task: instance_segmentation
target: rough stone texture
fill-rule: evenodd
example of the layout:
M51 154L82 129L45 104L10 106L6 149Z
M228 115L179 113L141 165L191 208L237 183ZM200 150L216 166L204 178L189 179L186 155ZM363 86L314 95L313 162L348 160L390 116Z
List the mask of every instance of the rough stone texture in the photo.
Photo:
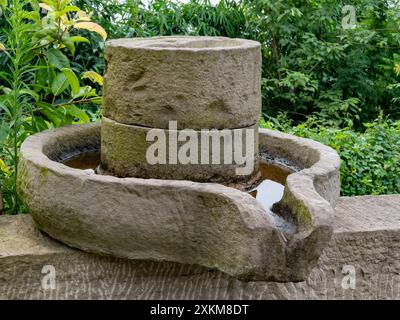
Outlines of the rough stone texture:
M339 199L335 215L335 229L332 239L306 281L282 283L261 281L251 282L241 281L215 270L193 265L188 265L166 262L134 261L104 256L99 256L68 248L40 233L29 216L0 216L0 299L400 299L400 194L392 196L370 196L346 198ZM44 275L41 271L45 265L53 265L56 271L56 290L43 289L41 285ZM347 283L343 267L351 265L355 271L355 289L343 287L341 283Z
M400 224L400 195L388 195L386 196L374 196L352 197L342 198L337 207L337 212L342 214L337 214L335 220L335 231L340 233L351 232L352 230L352 226L357 225L357 230L360 232L373 232L381 230L392 231L398 231ZM365 207L365 211L361 209Z
M286 181L284 193L282 200L274 205L273 210L298 226L295 234L286 235L287 242L286 247L287 267L288 273L287 278L293 280L305 280L318 259L322 251L328 244L332 235L333 217L333 209L340 194L340 187L339 168L340 158L334 150L315 141L296 137L275 131L260 129L260 152L268 153L272 158L284 159L303 169L288 176Z
M291 164L295 167L301 169L296 173L291 175L289 179L307 179L306 177L312 177L314 181L315 190L334 207L340 194L340 190L339 167L340 159L336 151L329 147L310 139L301 138L275 131L263 129L259 129L261 138L259 140L259 149L260 153L267 153L273 159L279 162ZM296 191L301 192L301 190Z
M190 128L194 129L211 128L222 129L248 127L259 122L261 103L261 51L259 42L249 40L218 37L173 37L140 38L113 40L106 43L105 55L107 66L104 82L104 92L103 115L120 123L167 129L169 120L177 120L179 129Z
M332 233L333 210L328 201L337 197L336 188L331 195L327 189L320 194L314 187L314 182L330 179L335 181L319 183L315 185L336 185L338 178L339 159L332 150L318 143L267 130L261 130L259 138L262 149L281 139L281 149L288 153L303 154L309 160L302 165L309 168L289 176L282 205L287 216L294 225L295 233L288 233L276 224L274 215L265 211L257 201L248 194L219 184L201 183L186 181L128 178L98 175L82 170L70 168L54 160L61 159L62 155L96 148L100 143L100 126L91 124L65 127L45 132L29 137L22 146L18 182L18 190L39 228L55 238L69 245L88 251L135 259L165 260L216 268L226 273L243 279L264 280L304 280L316 262Z
M254 125L246 128L229 130L226 135L232 140L227 140L233 150L229 154L233 161L234 148L231 144L238 145L233 137L239 132L242 138L241 155L247 155L246 149L251 149L253 158L249 166L250 172L245 175L238 175L237 169L246 166L224 158L224 138L219 138L220 131L208 134L209 147L208 158L209 164L201 164L201 154L202 146L201 131L185 131L197 139L194 151L197 155L197 164L181 164L179 160L176 164L170 164L169 159L168 144L170 133L177 137L180 131L172 130L156 129L158 131L166 137L166 164L150 164L146 155L150 146L155 144L157 140L153 141L146 141L148 132L155 129L136 126L122 124L103 117L101 127L101 159L102 167L110 174L121 177L133 177L163 179L188 180L203 182L217 182L240 181L247 179L257 171L258 161L258 126ZM215 143L212 139L212 134L216 137L219 146L220 164L212 164L212 149ZM176 154L187 141L178 141ZM246 139L248 134L251 140Z

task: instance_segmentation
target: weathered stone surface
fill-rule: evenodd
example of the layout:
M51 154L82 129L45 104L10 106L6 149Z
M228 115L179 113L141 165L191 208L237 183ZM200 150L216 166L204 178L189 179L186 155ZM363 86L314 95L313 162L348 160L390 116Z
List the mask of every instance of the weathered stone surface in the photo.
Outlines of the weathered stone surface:
M335 215L335 229L332 239L306 281L282 283L261 281L251 282L241 281L215 270L198 266L166 262L135 261L95 255L71 249L56 242L38 232L29 216L0 216L0 299L400 299L400 194L391 196L371 196L344 198L339 199ZM45 265L55 266L56 275L56 290L44 289L41 284L45 274L41 272ZM349 266L355 270L354 288L348 286L347 273L343 270L349 270Z
M259 122L261 103L261 50L258 42L248 40L217 37L172 37L141 38L113 40L106 43L105 56L107 63L107 69L104 82L104 94L103 113L106 117L121 123L167 129L169 120L177 120L179 129L190 128L194 129L211 128L222 129L248 127Z
M398 231L400 224L400 195L387 195L385 196L373 196L351 197L342 198L337 207L337 212L341 214L336 214L335 223L335 228L336 232L345 233L353 230L352 226L357 225L357 232L374 232L384 230L389 232L392 231Z
M297 226L297 232L286 236L287 240L286 247L287 267L288 273L287 278L293 281L306 279L309 273L319 257L322 251L328 244L332 234L333 218L333 209L340 194L340 180L339 176L340 158L334 150L315 141L296 137L275 131L260 129L260 152L268 153L271 157L280 160L288 161L303 169L288 176L286 182L283 199L273 206L273 210Z
M295 223L292 234L278 227L274 215L264 210L257 201L248 194L219 184L201 183L186 181L128 178L104 176L68 167L54 160L61 159L63 155L98 147L100 143L100 125L72 125L30 136L22 145L18 182L18 190L39 228L55 238L69 245L88 251L133 259L165 260L216 268L228 274L245 279L262 280L270 279L282 281L304 280L316 262L332 233L333 210L329 203L338 194L326 192L319 194L313 185L336 185L338 178L339 159L332 150L318 143L267 130L261 130L259 137L263 152L278 139L282 139L282 153L309 153L307 162L298 162L308 168L289 176L282 205L289 223ZM330 178L334 182L323 182ZM304 179L296 179L303 174ZM279 152L273 155L279 158Z
M181 133L176 130L155 129L144 127L122 124L103 117L101 127L101 160L102 166L108 173L121 177L133 177L163 179L188 180L203 182L219 182L242 181L253 175L258 166L258 125L240 129L226 130L227 139L222 137L222 131L207 132L209 146L207 154L209 164L201 164L202 141L201 134L205 135L204 131L186 131L191 137L196 139L194 152L190 151L190 155L197 154L196 164L188 163L181 163L181 152L185 155L189 152L184 151L180 151L182 146L189 141L177 141L176 164L170 163L169 140L171 134L177 138ZM146 138L150 130L159 132L166 138L165 143L161 143L165 146L165 164L150 164L147 155L151 145L155 145L158 138L148 142ZM248 162L249 174L238 174L238 168L245 168L248 164L237 164L234 158L234 153L236 146L241 147L239 153L244 156L248 155L253 157ZM234 140L238 130L241 137L241 145ZM220 155L215 164L211 162L216 153ZM217 145L218 141L218 152L212 152L213 148ZM227 149L229 157L225 158L224 153ZM252 143L246 138L248 134ZM232 148L226 147L225 142ZM160 149L155 153L160 154ZM154 156L154 151L149 154ZM211 136L215 136L216 141ZM247 149L251 151L248 154Z

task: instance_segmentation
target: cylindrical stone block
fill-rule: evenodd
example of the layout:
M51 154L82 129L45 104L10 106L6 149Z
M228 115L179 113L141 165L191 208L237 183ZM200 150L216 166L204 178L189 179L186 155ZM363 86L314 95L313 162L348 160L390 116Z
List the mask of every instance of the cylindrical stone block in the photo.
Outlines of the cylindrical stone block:
M261 77L261 61L260 44L256 41L218 37L157 37L114 40L107 43L105 53L107 64L104 87L101 157L103 172L122 177L131 177L223 182L241 181L252 176L258 164L258 123L261 107L260 81ZM200 139L207 139L206 130L213 130L208 137L212 146L208 145ZM157 129L162 136L157 138ZM158 146L155 141L159 138ZM171 129L171 122L175 125ZM177 141L171 142L174 137Z
M120 123L149 127L167 129L169 121L173 120L177 121L178 129L190 128L198 130L203 128L230 129L251 126L258 122L260 116L261 100L261 52L259 43L249 40L218 37L175 37L140 38L113 40L108 42L105 51L107 69L104 81L104 94L103 115Z
M189 180L208 182L238 182L249 178L258 167L258 125L237 129L215 130L180 130L158 129L122 124L107 118L103 116L101 128L101 155L102 169L109 174L124 177L133 177L166 179Z

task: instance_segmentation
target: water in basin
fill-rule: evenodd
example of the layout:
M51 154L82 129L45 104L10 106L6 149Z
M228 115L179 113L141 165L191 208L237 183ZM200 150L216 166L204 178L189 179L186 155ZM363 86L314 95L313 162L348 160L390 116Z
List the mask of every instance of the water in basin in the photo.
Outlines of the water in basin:
M92 169L94 170L99 166L100 162L100 151L98 150L94 150L96 151L91 151L85 152L75 156L69 157L62 161L61 162L66 165L72 168L84 170Z
M254 188L248 191L262 206L267 211L271 211L273 204L277 202L283 197L284 186L287 176L294 171L280 165L276 165L266 161L261 161L259 168L262 178L260 183ZM62 163L70 167L83 170L93 169L94 171L100 164L100 152L98 150L81 153L81 154L66 158Z

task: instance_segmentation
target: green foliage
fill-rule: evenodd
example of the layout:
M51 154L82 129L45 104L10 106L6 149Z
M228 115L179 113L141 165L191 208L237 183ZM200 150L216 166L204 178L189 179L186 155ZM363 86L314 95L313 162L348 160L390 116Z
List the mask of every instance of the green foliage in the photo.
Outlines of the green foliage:
M169 0L153 0L147 5L138 0L115 1L85 0L75 0L74 3L93 13L93 19L104 26L111 38L166 35L204 35L249 38L261 42L263 57L263 111L271 116L286 111L289 117L298 122L304 121L309 115L318 114L332 125L344 127L354 125L357 130L364 130L363 123L375 119L381 112L396 119L400 117L400 94L399 75L395 68L400 65L399 51L400 47L400 8L396 0L254 0L223 0L217 5L211 5L208 0L191 0L187 3ZM101 73L104 63L101 55L102 47L85 47L90 51L82 57L89 57L88 66ZM342 29L343 5L352 5L356 8L357 27L353 29Z
M10 213L16 213L20 211L20 204L16 191L16 178L18 171L19 148L24 139L29 135L49 128L61 126L67 124L90 122L90 109L95 104L99 104L101 100L94 87L87 84L87 80L80 79L79 73L83 77L85 70L79 69L73 66L73 62L76 51L76 43L89 41L77 34L78 30L85 29L99 34L104 40L106 36L104 29L92 22L88 16L76 6L71 5L71 0L43 0L43 2L19 0L13 0L8 3L4 1L1 4L0 65L0 117L1 121L0 134L0 168L1 190L4 194L5 210Z
M363 130L362 123L376 118L381 111L393 117L399 117L400 105L394 99L399 92L395 92L387 86L396 82L397 76L393 70L395 62L395 56L399 49L399 20L400 8L396 1L357 0L353 1L326 0L316 1L296 1L248 0L248 4L252 9L249 18L249 36L261 41L265 46L263 67L264 87L264 111L272 116L282 111L286 111L292 119L304 121L307 115L318 112L324 118L342 127L354 123L356 129ZM341 10L344 5L352 5L356 8L357 27L353 29L343 29L341 24L343 17ZM258 33L250 32L258 29Z
M311 116L306 122L296 125L283 114L281 114L276 117L261 122L262 127L279 130L302 137L309 138L330 146L338 152L341 158L341 193L345 196L349 196L373 194L377 195L382 194L389 194L400 193L400 121L395 122L381 117L372 122L364 124L365 132L357 132L350 128L338 128L326 126L324 122Z
M217 5L212 5L209 0L191 0L187 3L181 3L177 1L165 0L152 0L147 7L147 1L133 0L118 1L110 0L75 0L74 3L92 14L92 19L102 25L107 32L110 38L133 37L143 37L165 35L207 35L214 36L218 35L232 37L238 36L245 27L246 23L245 10L242 3L232 0L223 0Z
M110 38L141 37L176 35L199 35L240 37L247 24L244 5L233 0L223 0L217 6L211 5L210 0L191 0L187 4L169 0L153 0L147 6L147 1L133 0L116 1L112 0L74 0L75 4L89 13L94 21L103 26ZM78 64L102 74L104 68L103 49L103 43L92 42L92 44L81 49L75 60Z

